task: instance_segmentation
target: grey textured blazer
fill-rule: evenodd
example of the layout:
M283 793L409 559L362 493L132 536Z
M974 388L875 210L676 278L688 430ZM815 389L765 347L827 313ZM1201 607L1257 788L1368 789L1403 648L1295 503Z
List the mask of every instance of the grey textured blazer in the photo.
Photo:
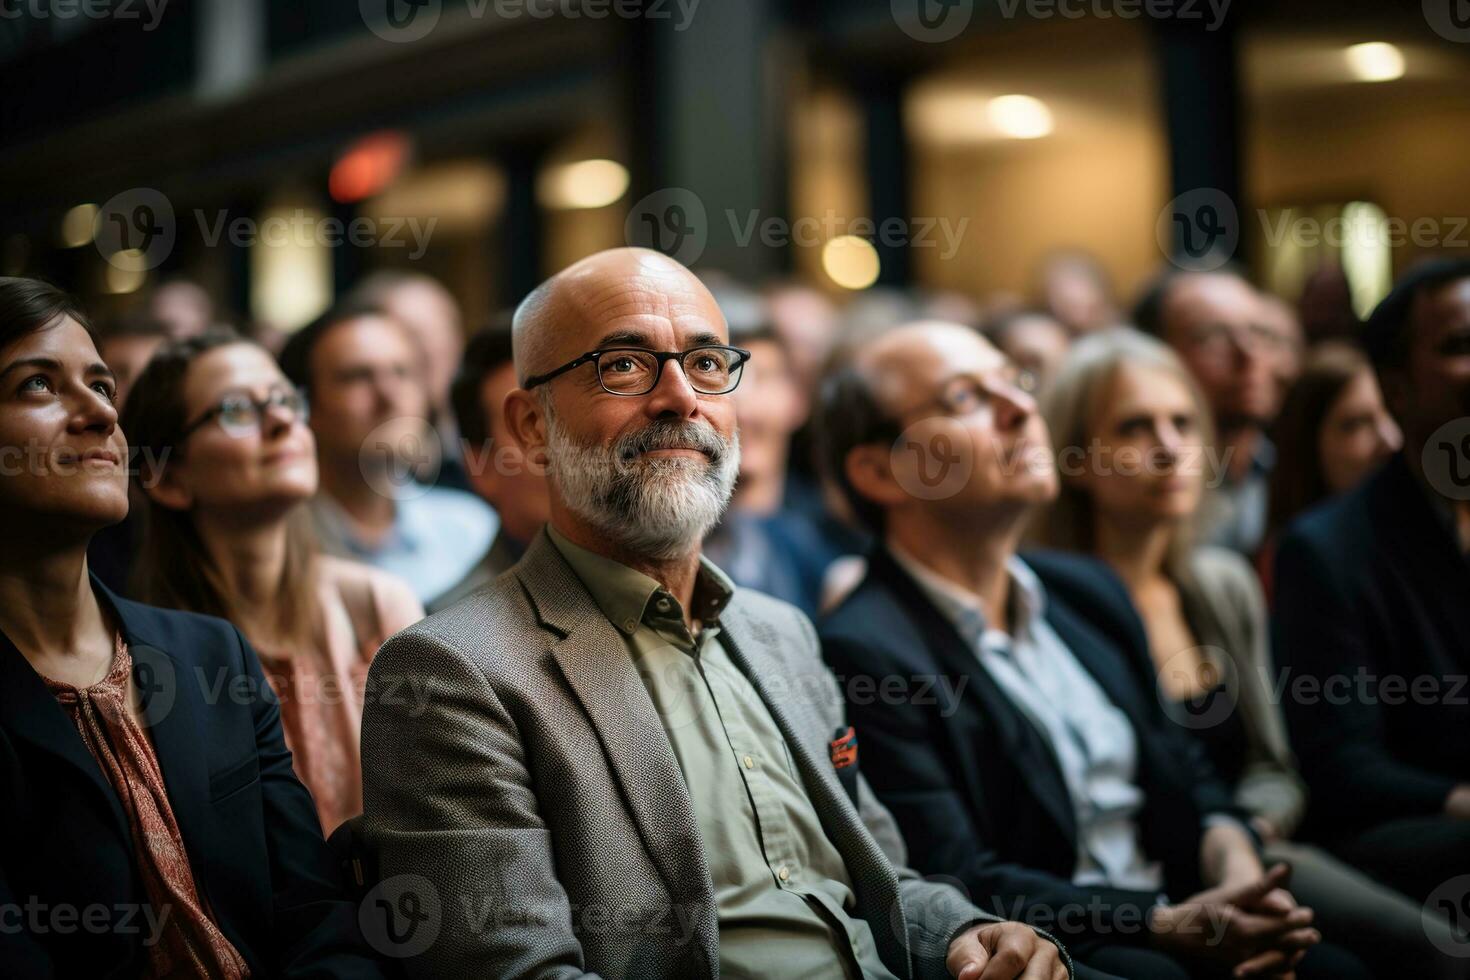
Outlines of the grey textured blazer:
M666 733L625 645L543 530L519 564L488 587L388 640L372 665L362 739L366 840L378 859L379 893L364 904L366 919L378 908L402 912L402 921L387 927L395 943L417 927L398 950L412 976L495 978L579 977L690 980L719 976L717 907L692 805ZM892 818L860 779L856 808L829 762L828 743L844 717L839 689L822 662L812 624L790 605L749 590L739 590L721 617L722 640L762 697L786 740L824 827L847 864L861 915L871 926L881 958L897 977L948 977L943 961L951 937L971 923L990 920L950 886L923 880L904 866L905 850ZM394 688L420 691L422 697L388 696Z

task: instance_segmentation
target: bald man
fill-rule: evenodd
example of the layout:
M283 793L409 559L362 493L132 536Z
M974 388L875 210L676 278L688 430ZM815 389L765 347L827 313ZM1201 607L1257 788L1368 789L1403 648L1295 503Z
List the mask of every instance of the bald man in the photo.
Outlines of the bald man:
M733 401L748 353L727 345L727 326L713 298L689 271L657 253L625 249L595 255L562 272L530 296L514 319L514 354L520 385L504 401L505 433L529 459L546 461L551 520L513 569L468 600L389 640L375 660L364 722L365 830L384 881L363 915L373 942L423 977L796 978L931 978L1059 980L1069 974L1063 950L1042 933L983 914L949 885L924 881L904 866L904 843L858 772L859 755L834 678L822 666L812 625L793 607L733 584L699 549L729 499L740 458ZM386 694L408 678L428 679L429 696L415 703Z

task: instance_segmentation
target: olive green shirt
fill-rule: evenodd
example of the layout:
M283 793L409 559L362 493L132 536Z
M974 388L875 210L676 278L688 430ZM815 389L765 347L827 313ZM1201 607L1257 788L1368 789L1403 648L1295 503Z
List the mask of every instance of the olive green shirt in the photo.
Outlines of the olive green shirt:
M714 565L703 558L693 596L695 632L686 627L682 605L652 577L575 545L548 525L547 533L601 609L622 635L667 733L688 789L712 880L718 913L721 976L733 978L812 978L894 980L879 957L869 923L852 915L856 902L845 864L826 834L808 798L785 741L760 696L720 643L719 616L732 597L735 585Z

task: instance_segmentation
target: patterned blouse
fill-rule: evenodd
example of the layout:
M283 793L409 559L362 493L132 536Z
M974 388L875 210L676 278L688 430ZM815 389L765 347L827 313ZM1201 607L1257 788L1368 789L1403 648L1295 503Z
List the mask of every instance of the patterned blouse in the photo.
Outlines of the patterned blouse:
M149 903L166 916L159 941L148 947L148 978L199 977L243 980L251 975L246 963L215 923L207 902L198 891L153 746L128 706L132 659L124 640L118 635L112 668L103 680L83 690L43 676L43 681L78 729L82 739L116 793L128 819L136 861Z

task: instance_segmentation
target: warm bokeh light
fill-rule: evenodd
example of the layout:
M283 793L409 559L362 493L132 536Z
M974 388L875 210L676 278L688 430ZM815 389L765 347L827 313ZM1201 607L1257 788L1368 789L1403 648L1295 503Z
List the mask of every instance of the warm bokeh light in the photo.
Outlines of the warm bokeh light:
M276 329L289 332L306 324L328 308L333 300L332 250L317 240L314 230L320 227L325 215L315 206L282 201L259 215L260 226L288 228L293 232L283 235L265 235L249 249L251 272L251 312L254 318Z
M1359 81L1378 82L1394 80L1403 77L1406 67L1404 55L1395 45L1384 42L1368 42L1350 46L1346 49L1345 55L1352 73Z
M95 224L99 209L96 204L88 203L71 208L63 218L61 225L61 241L67 248L77 248L93 243L95 235Z
M555 210L594 209L605 207L615 203L625 195L630 184L630 176L626 167L615 161L604 159L594 159L548 167L538 178L537 195L542 206Z
M1045 103L1034 97L1018 94L1008 94L991 99L987 106L987 116L994 127L1005 136L1015 139L1037 139L1048 135L1053 131L1054 125L1052 113Z
M857 236L840 236L827 242L823 249L822 262L824 271L830 279L840 287L851 290L865 290L877 282L881 268L879 256L873 245L865 239Z
M331 170L328 188L333 199L341 203L353 203L382 192L401 172L409 156L410 144L407 135L396 131L381 131L364 137L353 144L343 153Z
M109 257L105 275L105 283L108 292L117 295L130 294L140 289L147 280L147 258L141 250L129 249L114 254Z

